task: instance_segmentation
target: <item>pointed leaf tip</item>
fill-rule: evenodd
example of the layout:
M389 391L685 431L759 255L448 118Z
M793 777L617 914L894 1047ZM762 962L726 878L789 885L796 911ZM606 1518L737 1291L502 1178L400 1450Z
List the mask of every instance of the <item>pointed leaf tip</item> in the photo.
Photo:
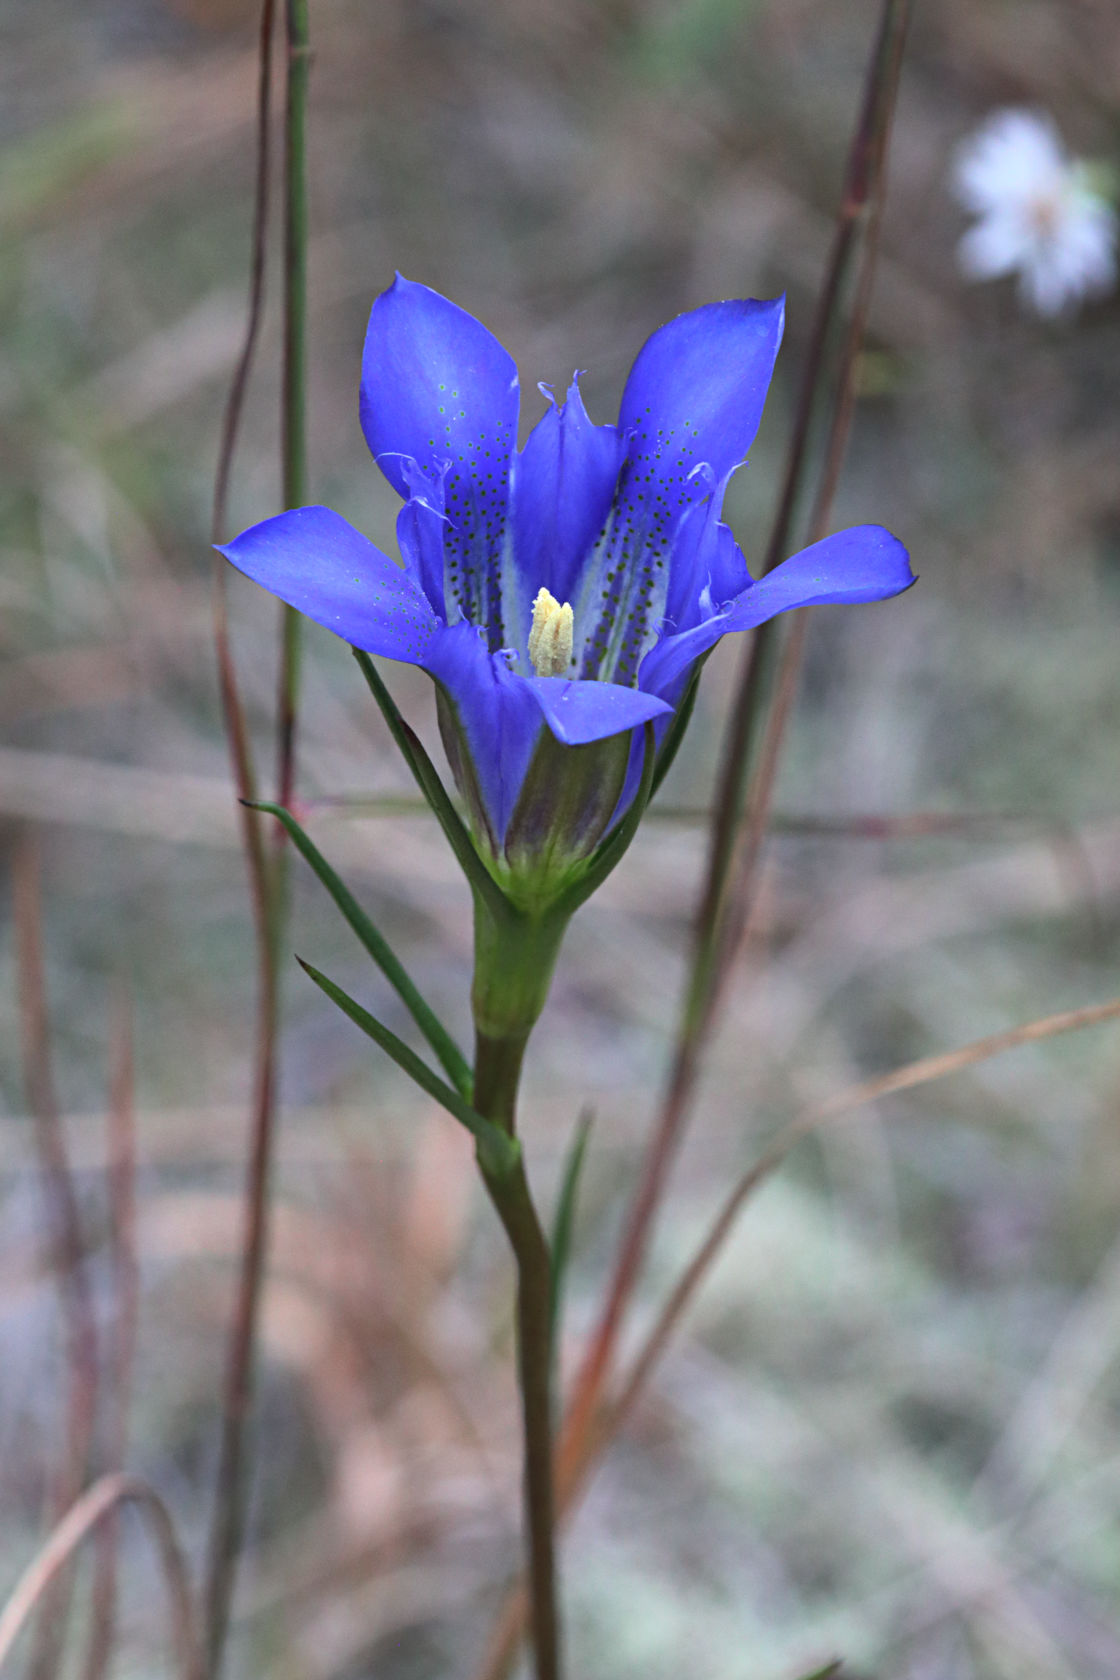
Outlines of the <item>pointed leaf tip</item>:
M475 1137L478 1152L490 1171L502 1177L514 1170L520 1158L520 1146L516 1140L477 1112L458 1092L444 1082L410 1047L327 976L296 953L296 960L307 975L342 1012L397 1063L413 1082L438 1102Z

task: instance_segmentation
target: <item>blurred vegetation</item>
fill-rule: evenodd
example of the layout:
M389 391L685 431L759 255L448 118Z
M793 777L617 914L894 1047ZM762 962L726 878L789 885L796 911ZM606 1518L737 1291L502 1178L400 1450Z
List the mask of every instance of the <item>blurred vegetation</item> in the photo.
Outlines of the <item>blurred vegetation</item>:
M169 1497L197 1556L205 1528L246 1119L254 999L249 907L226 779L210 637L208 519L220 408L243 327L251 188L255 18L246 0L9 0L0 29L0 848L33 823L42 847L54 1057L104 1320L114 1306L106 1239L105 1134L112 981L124 977L135 1009L143 1304L129 1456ZM999 813L953 833L892 840L779 831L647 1284L651 1304L762 1136L804 1102L912 1057L1119 991L1120 837L1115 751L1120 703L1120 302L1052 326L1021 317L1010 286L965 289L953 267L961 220L945 188L951 147L996 103L1044 105L1077 152L1117 161L1120 20L1094 0L936 0L919 9L904 78L862 396L837 521L881 520L912 547L920 588L888 607L820 611L780 792L785 815ZM851 1118L805 1149L750 1210L680 1345L577 1516L566 1545L575 1671L602 1680L789 1676L840 1652L863 1680L1112 1680L1119 1671L1120 1054L1109 1028L1033 1048ZM592 416L610 418L633 352L672 313L720 295L789 293L787 340L760 440L728 503L749 556L762 543L875 8L792 0L317 0L312 95L312 444L314 493L391 547L395 500L365 456L354 399L365 312L397 267L483 317L518 358L531 422L537 377L560 385L578 365ZM505 1256L475 1193L462 1141L292 969L273 1269L265 1309L260 1465L232 1670L313 1680L424 1680L470 1674L513 1555L517 1499ZM568 1306L572 1343L590 1317L661 1070L703 841L694 824L650 821L623 869L574 928L528 1077L530 1156L547 1191L581 1105L597 1110ZM4 1160L0 1230L0 1584L14 1580L37 1540L59 1444L60 1343L19 1054L13 945L5 928L0 1006ZM465 1032L469 906L437 833L423 818L319 815L315 835L361 890L444 1015ZM336 640L311 631L301 772L304 795L405 791L363 686ZM234 483L235 526L276 509L278 320L271 309ZM296 871L295 947L404 1026L306 872ZM119 1674L154 1674L163 1635L146 1557L127 1528ZM695 726L666 799L703 803L736 654L726 647L710 665ZM264 727L275 683L275 606L235 579L236 642L253 715ZM389 669L400 703L435 746L427 681Z

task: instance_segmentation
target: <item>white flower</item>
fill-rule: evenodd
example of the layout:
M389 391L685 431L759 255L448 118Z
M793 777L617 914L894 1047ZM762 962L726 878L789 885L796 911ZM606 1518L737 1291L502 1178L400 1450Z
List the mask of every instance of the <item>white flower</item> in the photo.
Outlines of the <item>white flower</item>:
M1092 183L1092 171L1082 162L1070 158L1051 119L1043 113L1010 107L996 112L956 150L952 186L963 206L980 218L959 243L958 263L969 279L987 279L1019 271L1019 293L1024 303L1040 315L1055 316L1077 305L1084 297L1109 291L1116 283L1117 214Z

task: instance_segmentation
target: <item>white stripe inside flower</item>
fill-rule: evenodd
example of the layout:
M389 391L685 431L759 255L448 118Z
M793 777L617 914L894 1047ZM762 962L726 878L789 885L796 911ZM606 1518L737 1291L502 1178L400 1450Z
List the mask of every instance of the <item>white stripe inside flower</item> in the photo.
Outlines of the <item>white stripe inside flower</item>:
M574 637L574 620L572 606L566 602L561 605L547 588L541 587L534 601L532 623L528 640L528 654L536 674L541 677L562 676L568 669L571 661Z

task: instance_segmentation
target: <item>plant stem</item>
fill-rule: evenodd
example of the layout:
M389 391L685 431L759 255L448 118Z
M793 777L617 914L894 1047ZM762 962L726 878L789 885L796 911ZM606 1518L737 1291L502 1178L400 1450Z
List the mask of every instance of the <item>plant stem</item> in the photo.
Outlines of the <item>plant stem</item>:
M252 1405L255 1350L268 1237L268 1218L277 1095L277 1054L280 1023L280 953L287 912L286 858L280 849L267 861L253 814L247 813L246 840L256 907L260 979L253 1121L244 1197L244 1231L224 1382L222 1430L205 1592L207 1676L215 1680L221 1667L244 1528L247 1496L246 1433ZM309 65L307 0L286 0L287 86L285 129L285 257L282 473L284 505L289 508L306 500L306 113ZM216 522L224 502L229 463L263 297L263 256L267 206L269 47L273 6L266 0L262 13L254 272L246 347L235 380L219 472ZM290 805L294 787L300 655L298 615L284 608L277 715L277 803ZM219 651L227 723L242 800L253 795L244 720L232 675L223 611L219 615ZM277 848L285 841L280 828Z
M258 981L255 1069L240 1276L230 1329L222 1398L222 1421L202 1601L207 1676L220 1673L242 1525L242 1444L249 1399L248 1383L255 1330L260 1225L253 1215L260 1202L259 1160L267 1161L275 1097L275 955L272 928L271 874L259 814L248 804L256 797L256 780L247 721L240 693L229 631L225 562L214 553L214 632L224 724L237 796L253 907ZM271 154L271 82L275 0L262 0L259 29L256 158L250 291L245 338L232 381L224 418L214 492L211 536L215 545L225 537L228 493L234 455L264 311Z
M552 1267L548 1247L520 1159L511 1174L501 1177L483 1171L486 1186L511 1243L517 1271L517 1324L518 1370L524 1437L524 1494L532 1636L537 1680L559 1680L561 1671L555 1549L555 1503L552 1454ZM479 1113L514 1136L516 1127L516 1103L522 1062L529 1029L511 1036L496 1038L477 1032L474 1079L475 1105Z
M13 871L13 900L22 1063L29 1108L33 1116L44 1198L44 1220L58 1292L65 1353L65 1433L61 1464L50 1480L49 1507L51 1521L59 1521L80 1492L88 1470L98 1408L99 1338L81 1213L54 1079L43 945L42 900L38 851L33 835L23 834L16 848ZM73 1584L69 1569L55 1583L39 1617L27 1671L32 1680L53 1680L61 1664Z
M307 268L308 214L306 170L306 119L310 66L308 0L286 0L287 88L285 135L284 332L282 420L283 501L286 509L299 507L307 500ZM301 617L294 608L282 607L282 651L278 705L277 804L290 806L295 776L296 726L301 668ZM284 834L276 832L277 847L284 846Z
M148 1484L135 1476L114 1474L101 1477L75 1501L24 1571L0 1612L0 1668L4 1665L31 1612L36 1608L84 1539L127 1503L137 1506L148 1521L165 1584L181 1680L204 1680L204 1672L196 1642L191 1607L189 1576L173 1520L164 1502Z

